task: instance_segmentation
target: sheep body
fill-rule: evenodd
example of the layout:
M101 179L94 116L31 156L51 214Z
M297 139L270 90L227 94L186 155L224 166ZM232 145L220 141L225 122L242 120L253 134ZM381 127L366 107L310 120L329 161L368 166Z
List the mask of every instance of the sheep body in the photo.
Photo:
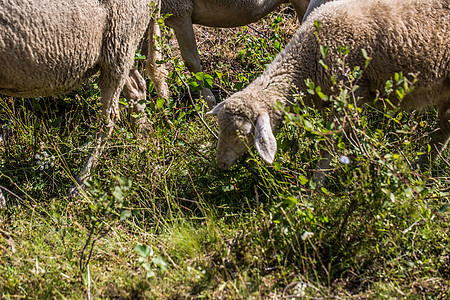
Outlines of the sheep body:
M83 185L84 181L90 177L91 169L95 166L106 140L119 116L118 102L121 89L127 83L127 93L142 99L145 95L145 83L140 75L133 68L134 55L139 41L149 25L153 6L151 0L111 0L107 1L85 0L5 0L0 9L0 93L11 96L30 97L60 95L73 89L100 70L99 84L102 98L102 111L106 118L106 128L97 135L96 145L77 179L78 184ZM77 192L75 187L71 192Z
M301 19L307 8L309 1L305 0L271 0L267 1L253 0L189 0L185 1L163 0L161 6L162 13L172 13L174 18L190 18L193 24L197 24L210 27L221 27L221 28L242 26L257 21L276 9L283 3L287 3L291 2L294 7L299 14L298 18Z
M97 63L100 59L103 30L106 24L106 10L100 6L90 8L91 1L80 1L77 6L70 5L66 2L43 1L39 6L30 1L13 0L9 2L7 6L0 10L2 23L2 37L0 45L0 93L12 96L26 97L59 95L71 90L84 81L99 69ZM79 57L79 49L89 49L81 61ZM82 38L93 34L92 39ZM78 19L72 16L79 14Z
M336 59L339 46L348 46L350 50L346 60L351 69L356 66L364 66L365 60L361 49L365 49L372 59L359 81L356 93L364 102L373 99L377 90L383 90L384 85L397 71L406 74L419 72L413 92L405 97L400 105L403 110L437 105L439 114L440 138L433 141L433 148L437 151L446 144L450 133L450 49L450 4L448 0L341 0L321 5L307 18L292 40L258 78L247 87L215 107L209 114L217 114L220 131L217 152L218 165L225 169L231 166L241 154L247 150L247 143L255 143L257 151L267 163L273 162L276 150L276 142L273 131L283 119L282 111L275 109L277 100L288 106L293 100L293 90L305 91L304 101L308 105L323 106L324 104L317 96L313 96L306 92L305 80L309 78L326 92L331 93L331 83L330 76L318 62L321 58L314 20L321 20L320 44L329 46L330 56L324 61L329 67L332 74L339 79L339 64ZM243 134L247 139L239 138L237 132Z

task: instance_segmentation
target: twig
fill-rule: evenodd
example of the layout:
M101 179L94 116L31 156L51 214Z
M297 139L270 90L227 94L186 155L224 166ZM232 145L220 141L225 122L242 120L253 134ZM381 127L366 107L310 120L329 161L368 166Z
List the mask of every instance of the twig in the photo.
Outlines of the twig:
M90 243L90 241L93 235L95 227L93 226L89 232L89 234L81 253L81 255L79 263L79 267L81 274L80 273L81 277L84 270L83 264L84 256L85 256L84 254L87 247ZM88 259L85 266L89 263L89 261ZM92 246L91 250L93 248L93 244ZM96 222L92 223L95 224L95 223Z
M437 211L433 209L431 209L431 210L437 218L439 218L441 221L446 222L447 222L446 218L445 218L439 213Z
M450 166L450 163L442 156L440 151L439 150L435 144L435 150L437 153L437 154L442 160L443 161L448 165L446 166Z
M92 299L91 292L91 285L90 281L91 281L90 275L90 271L89 264L87 264L87 294L88 300L91 300Z
M238 236L243 232L240 231L239 230L229 244L229 246L227 250L227 253L225 258L225 262L229 263L229 257L231 253L231 249L233 248L237 241Z
M22 201L24 201L21 197L11 191L3 186L0 185L0 189L2 189L7 192L9 193L18 199ZM1 190L0 192L1 194Z
M169 165L163 174L164 177L167 173L168 173L171 168L172 164L173 164L174 160L175 157L173 155L171 161Z
M266 33L260 31L251 25L249 24L248 24L245 26L251 29L260 35L266 37L264 38L270 39L270 36Z
M188 85L183 79L181 76L181 75L177 69L175 67L175 70L179 78L185 87L186 87L190 101L194 108L195 109L195 104ZM218 138L216 134L207 124L204 120L203 118L197 110L195 110L198 117L199 117L201 121L203 124L214 137L218 140Z
M413 167L410 161L402 150L398 147L395 148L401 153L403 157L406 161L409 167L412 169Z
M106 207L102 212L103 216L101 219L92 221L92 226L89 232L88 238L82 250L80 260L79 266L81 274L81 276L86 266L87 268L91 259L95 243L100 239L104 237L109 232L110 228L106 229L106 231L97 238L93 237L96 228L100 231L100 227L96 227L95 225L97 222L100 226L106 217ZM89 253L87 257L85 257L84 253L90 243L90 248ZM83 260L86 258L86 262L83 268ZM92 243L91 241L92 238Z

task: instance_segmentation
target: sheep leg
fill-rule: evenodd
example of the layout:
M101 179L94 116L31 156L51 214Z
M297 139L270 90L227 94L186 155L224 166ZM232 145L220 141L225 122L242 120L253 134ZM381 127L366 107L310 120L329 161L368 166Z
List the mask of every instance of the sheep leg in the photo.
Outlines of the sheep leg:
M413 164L413 168L416 168L418 166L425 167L429 166L446 147L449 141L450 135L450 100L448 100L438 106L439 129L437 137L432 140L430 144L431 148L430 153L425 153L420 156L418 160Z
M136 129L137 132L145 134L145 130L148 125L148 121L145 112L146 103L140 103L140 101L146 99L146 83L144 79L136 69L133 66L129 74L128 78L126 80L123 92L128 101L129 105L129 110L131 114L131 120ZM132 116L137 114L139 117Z
M295 10L296 12L299 23L301 23L304 15L308 8L308 6L310 2L309 0L290 0L291 4Z
M303 18L301 19L299 14L299 10L296 8L296 2L301 4L297 4L298 5L300 6L304 1L300 0L293 0L292 4L296 10L298 16L300 21L303 22L304 22L311 12L323 4L327 3L328 2L335 1L333 0L311 0L306 10L307 11L303 11L304 13Z
M336 140L332 141L331 150L327 149L327 142L320 142L321 146L323 147L320 151L320 158L317 163L312 178L316 183L319 188L325 184L326 176L326 172L329 170L331 161L333 154L338 152L338 144ZM334 121L334 128L339 128L339 126L343 126L343 129L346 137L349 135L351 128L348 124L342 125L338 120L340 119L335 117L333 123Z
M103 129L99 132L97 134L94 147L86 161L80 173L76 178L76 182L69 190L69 196L74 197L78 196L85 187L85 182L91 178L92 172L95 168L106 143L114 128L115 124L119 118L119 98L122 87L124 84L124 80L120 80L119 84L113 85L106 83L107 80L100 78L99 85L101 90L102 104L102 113L104 117L104 122Z
M167 24L174 30L180 49L182 57L185 62L187 67L191 72L195 73L202 72L201 61L199 56L194 32L192 22L190 18L176 18L172 17L167 20ZM210 110L216 105L216 100L213 94L210 89L203 87L200 93L207 103ZM199 82L200 86L204 86L202 82Z
M326 178L326 174L330 168L331 159L333 158L333 153L337 153L338 147L335 139L331 144L332 152L327 147L327 142L320 142L323 148L320 151L320 158L317 163L312 178L312 180L316 182L316 187L321 187L325 185ZM348 126L345 126L344 130L348 133L350 129Z
M146 61L146 72L147 74L153 82L156 90L159 96L167 100L170 96L169 88L165 80L168 75L168 73L164 66L157 62L162 61L162 57L161 53L157 39L161 38L161 31L159 26L155 18L152 18L149 25L146 38L148 39L148 53Z
M332 158L331 153L327 150L324 149L320 151L320 155L321 157L317 163L316 168L314 171L312 179L316 182L317 186L319 186L320 187L324 185L326 177L325 175L330 166L331 158Z

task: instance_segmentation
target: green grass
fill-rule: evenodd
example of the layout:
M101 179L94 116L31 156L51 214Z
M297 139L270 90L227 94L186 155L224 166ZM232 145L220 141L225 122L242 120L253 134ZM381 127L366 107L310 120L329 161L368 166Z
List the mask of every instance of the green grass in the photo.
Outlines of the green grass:
M289 295L314 299L439 299L450 298L450 246L449 225L450 173L447 162L439 158L430 170L413 171L409 165L425 149L436 123L436 113L364 110L356 111L346 105L343 110L355 125L350 142L339 129L329 136L316 133L331 128L323 114L297 105L287 116L277 135L280 146L274 166L266 166L252 149L229 171L218 170L215 161L215 140L196 115L203 115L204 104L191 105L186 90L175 71L169 78L174 99L163 104L152 94L147 110L151 124L147 138L136 137L125 113L109 141L89 188L90 196L79 199L68 199L67 192L88 153L88 146L99 125L99 91L94 78L74 92L62 98L14 99L2 96L0 108L1 141L0 182L8 206L0 211L0 296L5 299L28 298L108 299L112 298L189 299L193 298L232 299L280 299ZM295 18L285 10L247 28L235 29L197 29L205 36L214 36L214 47L200 42L207 73L213 77L214 91L222 99L252 81L273 58L294 32ZM321 148L336 140L339 146L334 154L326 186L317 188L310 178ZM183 69L174 46L172 65L178 69L196 97L194 79ZM217 130L215 118L204 118L211 128ZM342 154L350 159L350 165L339 162Z

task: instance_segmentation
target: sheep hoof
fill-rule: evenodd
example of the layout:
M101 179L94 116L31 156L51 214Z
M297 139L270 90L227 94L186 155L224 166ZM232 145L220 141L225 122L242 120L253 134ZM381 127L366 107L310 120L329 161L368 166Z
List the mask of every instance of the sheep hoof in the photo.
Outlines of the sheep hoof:
M327 179L327 178L324 171L322 170L316 170L313 175L311 179L311 180L315 182L316 188L320 188L319 189L324 186L325 186Z
M80 198L84 195L86 195L86 183L85 183L90 177L89 175L82 171L76 178L76 182L70 187L67 194L69 198L75 199ZM91 156L87 161L89 163L91 160ZM83 174L85 175L83 177L82 173Z
M211 110L216 105L216 101L215 97L210 89L204 88L201 93L201 95L205 100L209 109Z
M154 81L155 88L158 95L160 97L166 100L169 99L171 95L168 85L165 81Z
M83 183L81 184L77 183L73 185L72 186L68 191L68 197L74 199L79 198L81 197L83 193L85 188L85 184Z
M150 123L148 122L142 122L138 123L135 130L136 130L136 137L142 141L144 142L148 142L152 132L152 127Z

